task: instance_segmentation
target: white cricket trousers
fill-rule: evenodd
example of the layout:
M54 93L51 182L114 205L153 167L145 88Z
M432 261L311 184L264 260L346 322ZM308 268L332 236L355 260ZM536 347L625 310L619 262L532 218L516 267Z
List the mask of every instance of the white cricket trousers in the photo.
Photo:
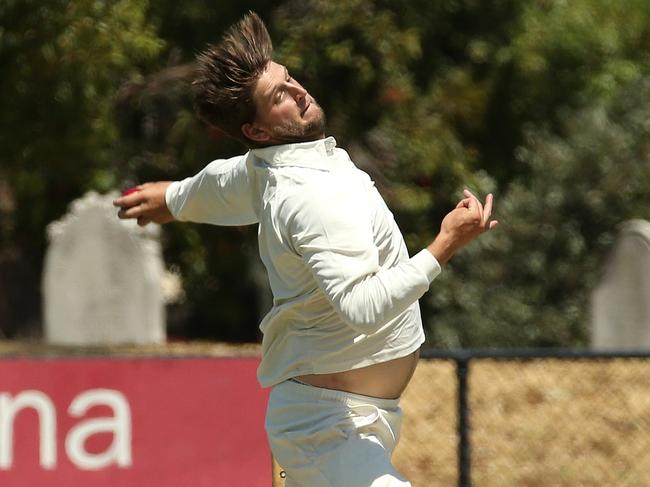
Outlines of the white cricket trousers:
M273 455L286 474L286 487L411 487L410 483L399 474L391 463L391 455L398 441L401 423L401 412L398 399L382 399L316 387L289 380L274 386L270 395L266 419L266 430Z

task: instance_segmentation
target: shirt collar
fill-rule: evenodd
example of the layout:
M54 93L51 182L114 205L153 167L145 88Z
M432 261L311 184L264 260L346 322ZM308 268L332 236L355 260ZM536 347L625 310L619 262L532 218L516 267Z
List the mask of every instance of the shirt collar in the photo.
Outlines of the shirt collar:
M286 144L266 147L252 150L254 156L272 166L294 166L307 167L325 170L331 169L332 162L331 159L335 153L336 141L332 136L326 138L313 141L290 144Z

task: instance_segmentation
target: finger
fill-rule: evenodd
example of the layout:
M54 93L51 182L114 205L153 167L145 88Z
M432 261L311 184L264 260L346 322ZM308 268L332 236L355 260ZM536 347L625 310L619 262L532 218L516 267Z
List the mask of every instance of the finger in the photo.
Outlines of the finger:
M465 196L465 197L469 198L473 198L477 200L478 200L478 197L472 193L469 189L465 188L463 192Z
M143 216L142 216L137 219L137 224L140 226L145 226L151 222L151 219L147 217Z
M469 206L470 198L466 198L462 200L457 204L456 209L461 208L469 208Z
M489 222L488 226L488 230L491 230L497 226L499 222L497 220L493 220Z
M491 213L492 213L493 203L493 196L492 194L488 194L486 198L486 200L483 211L483 222L487 225L490 219Z
M122 208L118 213L118 217L121 219L126 219L139 218L143 216L144 208L140 205L136 205L138 206L126 207Z
M477 211L479 215L479 221L483 224L483 206L479 199L470 192L470 191L465 188L464 193L470 200L470 204L468 209Z
M125 208L129 208L141 204L145 199L140 189L127 195L120 197L113 201L113 205L117 207Z

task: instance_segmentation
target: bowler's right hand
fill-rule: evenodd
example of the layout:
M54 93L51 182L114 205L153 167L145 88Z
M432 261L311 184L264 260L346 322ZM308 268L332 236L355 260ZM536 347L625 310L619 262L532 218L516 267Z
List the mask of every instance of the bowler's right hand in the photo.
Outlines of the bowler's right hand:
M144 226L151 222L161 224L167 223L173 221L174 219L165 202L165 194L167 187L172 183L168 181L147 183L137 186L131 191L119 198L113 201L114 206L119 207L118 217L121 219L137 219L138 225Z

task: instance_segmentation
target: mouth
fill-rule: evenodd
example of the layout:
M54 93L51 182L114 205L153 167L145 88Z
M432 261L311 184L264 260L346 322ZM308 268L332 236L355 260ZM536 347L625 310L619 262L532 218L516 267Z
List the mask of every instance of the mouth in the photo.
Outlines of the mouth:
M301 116L304 116L307 111L311 105L311 102L309 102L301 112Z

